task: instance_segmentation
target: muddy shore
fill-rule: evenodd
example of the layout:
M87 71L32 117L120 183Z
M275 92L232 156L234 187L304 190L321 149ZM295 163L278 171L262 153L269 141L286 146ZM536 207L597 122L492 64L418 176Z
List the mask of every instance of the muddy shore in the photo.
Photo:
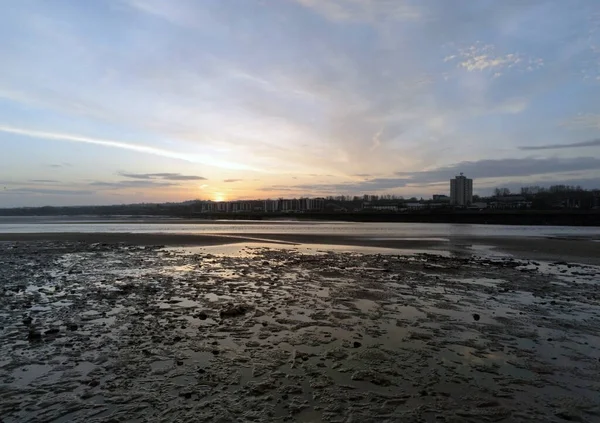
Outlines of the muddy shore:
M596 239L532 237L451 237L447 238L373 239L363 237L305 234L277 234L255 233L242 234L236 233L210 234L135 233L82 233L72 232L50 233L0 233L0 241L54 241L116 243L126 243L134 245L201 246L218 245L251 242L293 244L311 244L361 246L407 250L428 250L470 254L478 251L483 247L528 259L554 261L567 260L573 262L585 264L600 265L600 242Z
M126 244L38 240L0 243L0 414L5 422L43 422L196 421L219 422L273 421L379 422L384 421L433 422L594 422L600 420L600 267L497 257L422 254L404 255L330 252L327 247L308 250L288 244L252 248L242 245L172 248Z

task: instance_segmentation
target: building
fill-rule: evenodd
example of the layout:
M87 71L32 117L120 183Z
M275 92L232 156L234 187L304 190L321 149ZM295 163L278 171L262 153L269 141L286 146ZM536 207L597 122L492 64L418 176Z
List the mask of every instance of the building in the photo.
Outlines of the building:
M473 191L473 180L466 177L461 173L450 181L450 200L451 204L459 206L467 206L472 203Z
M434 194L432 198L434 202L450 202L450 197L446 195L440 194Z
M531 208L532 202L526 200L525 196L517 195L505 195L503 196L496 196L491 203L490 201L489 207L493 209L526 209Z

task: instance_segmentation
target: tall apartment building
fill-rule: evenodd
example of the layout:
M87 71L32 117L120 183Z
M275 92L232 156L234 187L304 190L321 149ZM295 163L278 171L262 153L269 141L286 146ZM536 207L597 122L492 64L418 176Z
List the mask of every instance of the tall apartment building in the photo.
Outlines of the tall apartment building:
M451 204L461 206L466 206L472 204L473 188L473 180L466 177L461 173L457 176L455 178L450 180L450 198Z

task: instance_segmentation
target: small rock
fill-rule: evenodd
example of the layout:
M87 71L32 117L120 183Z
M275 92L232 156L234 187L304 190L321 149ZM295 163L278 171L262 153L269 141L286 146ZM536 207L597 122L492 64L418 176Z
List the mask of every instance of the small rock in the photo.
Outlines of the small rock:
M32 324L33 320L34 319L30 316L27 316L27 317L23 319L23 324L27 326L30 326Z
M220 351L215 349L216 350L212 350L212 354L215 355L219 355L220 353Z
M31 341L38 341L42 339L42 334L32 328L30 328L28 335L28 340Z
M178 359L176 363L178 366L182 366L184 364L183 361L179 360Z
M90 380L92 381L88 382L88 386L93 387L95 387L99 385L100 384L99 381L95 380Z
M201 320L206 320L208 317L207 313L203 311L202 311L198 314L198 318Z
M362 344L360 342L356 341L354 341L353 346L354 348L358 348L362 346Z
M47 335L55 335L59 333L61 331L57 328L53 328L46 330L44 334Z
M249 306L242 304L238 305L234 305L236 306L230 304L227 308L220 311L220 316L221 318L232 317L238 317L244 314L249 310Z
M584 420L579 416L563 411L559 412L554 415L559 418L564 420L569 421L583 422Z
M182 339L182 337L180 336L176 336L173 338L173 342L180 342Z
M553 340L553 338L548 338L547 340L548 342L552 342Z
M78 325L75 323L71 323L67 324L67 329L71 331L76 331L78 329Z
M476 313L473 313L472 316L475 321L479 321L480 319L480 315Z

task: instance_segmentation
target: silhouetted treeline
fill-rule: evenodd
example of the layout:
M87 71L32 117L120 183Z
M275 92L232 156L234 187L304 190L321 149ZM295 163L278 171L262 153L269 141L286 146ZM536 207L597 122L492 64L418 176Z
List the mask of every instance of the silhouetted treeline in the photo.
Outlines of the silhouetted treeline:
M600 190L586 190L577 185L553 185L548 188L536 185L537 186L530 186L522 187L519 193L513 193L507 188L496 188L494 191L495 197L521 196L525 200L531 202L531 209L536 210L571 209L576 209L587 210L600 207Z

